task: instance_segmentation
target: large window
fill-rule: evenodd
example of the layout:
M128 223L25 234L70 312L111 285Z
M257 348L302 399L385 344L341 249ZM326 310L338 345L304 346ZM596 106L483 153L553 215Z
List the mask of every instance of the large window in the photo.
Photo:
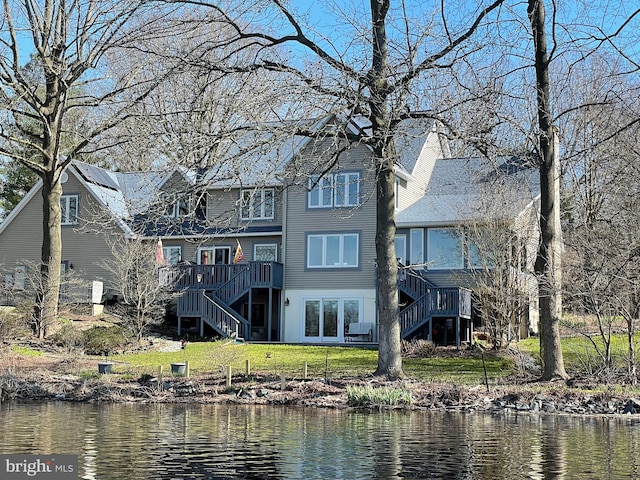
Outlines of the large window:
M447 228L443 228L437 229L433 228L428 230L428 268L433 269L462 269L464 264L462 244L463 244L461 237L455 229Z
M78 224L78 195L63 195L60 200L61 214L61 224L63 225Z
M241 193L241 216L242 220L268 220L274 218L274 189L256 189L252 190L243 190Z
M358 267L359 245L359 235L355 233L347 234L324 234L320 235L316 234L308 235L307 240L307 268L349 268Z
M304 300L304 336L306 339L329 340L337 341L344 337L344 332L348 330L349 323L357 323L361 321L362 317L362 305L363 303L361 298L338 298L330 297L328 298L313 298Z
M308 199L308 208L354 207L360 204L360 174L356 172L344 172L340 173L330 174L322 178L316 177L310 179Z

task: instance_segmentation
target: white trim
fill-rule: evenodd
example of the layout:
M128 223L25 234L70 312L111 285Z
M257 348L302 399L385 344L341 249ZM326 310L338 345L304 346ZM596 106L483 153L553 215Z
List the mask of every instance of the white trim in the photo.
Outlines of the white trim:
M344 305L345 301L358 301L358 323L364 323L364 297L355 295L332 295L331 292L320 292L316 295L305 295L300 298L301 313L300 316L301 320L300 325L301 330L300 337L303 342L325 341L332 342L344 342L344 331L345 327L344 310ZM323 303L326 301L337 301L337 336L327 336L323 335L323 320L322 316L323 310ZM320 303L318 323L319 332L319 336L306 336L306 303L311 301L316 301Z
M241 189L240 194L240 219L243 221L251 221L272 220L275 218L276 204L276 193L274 188L260 188L258 189ZM266 198L269 191L271 195L271 216L266 216L265 213L268 204ZM259 203L260 211L260 216L253 216L256 205L255 204L256 199ZM249 197L249 201L247 205L244 204L245 200L244 197L246 192ZM248 216L244 216L244 213L248 213Z
M61 215L61 225L66 226L73 225L77 225L79 222L80 198L80 194L62 194L60 198L61 203L60 207ZM75 199L75 213L72 218L69 214L71 205L71 199ZM62 207L62 203L65 203L65 208Z
M359 268L360 242L360 233L345 232L343 233L319 233L307 234L306 247L306 268L311 269L350 268ZM321 265L310 265L311 239L313 238L320 238L322 242L322 260ZM327 264L327 243L328 237L339 237L338 263ZM344 259L345 248L344 244L346 237L355 237L356 241L355 264L345 264Z

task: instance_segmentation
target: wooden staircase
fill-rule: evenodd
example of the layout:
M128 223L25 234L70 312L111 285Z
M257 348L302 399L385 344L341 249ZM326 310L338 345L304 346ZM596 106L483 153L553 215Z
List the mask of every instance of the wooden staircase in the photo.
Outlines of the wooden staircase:
M471 290L460 287L438 287L423 276L421 272L403 266L399 278L399 290L411 298L411 302L404 308L400 310L399 317L401 328L401 335L403 339L409 338L424 328L428 327L433 317L454 317L471 319Z
M282 288L282 264L274 262L249 262L244 264L228 265L192 265L182 266L173 287L183 291L177 302L177 313L179 318L191 317L200 319L200 334L204 336L204 324L209 326L220 335L227 338L241 339L250 337L250 322L233 307L247 296L252 288Z

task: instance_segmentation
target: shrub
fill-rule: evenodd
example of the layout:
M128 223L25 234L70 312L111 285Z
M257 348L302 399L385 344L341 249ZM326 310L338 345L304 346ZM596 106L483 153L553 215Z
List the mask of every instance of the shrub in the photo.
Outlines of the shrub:
M431 357L435 355L437 348L434 342L428 340L416 339L410 340L412 341L403 340L401 346L402 353L404 357L422 358Z
M67 320L63 320L60 329L56 331L56 333L52 335L51 340L57 345L65 348L67 352L71 352L80 347L83 346L83 336L81 331L75 327L71 321Z
M82 344L87 354L94 355L107 355L112 352L119 349L123 349L130 339L124 328L119 326L111 327L96 326L82 333Z
M30 331L28 327L28 323L22 315L14 309L2 308L0 311L0 341L3 341L29 335Z
M410 405L412 400L410 391L400 388L385 387L357 386L348 385L346 390L347 396L347 401L349 406L358 407L383 406Z

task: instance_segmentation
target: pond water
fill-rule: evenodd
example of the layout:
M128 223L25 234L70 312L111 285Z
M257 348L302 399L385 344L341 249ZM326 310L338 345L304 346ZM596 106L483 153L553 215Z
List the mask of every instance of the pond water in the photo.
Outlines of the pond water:
M431 412L382 412L366 413L327 409L305 409L286 407L166 404L80 404L52 402L33 404L10 403L0 404L0 453L74 454L79 456L79 478L86 479L373 479L421 478L440 479L621 479L640 478L640 419L631 416L622 418L576 418L564 416L520 416Z

